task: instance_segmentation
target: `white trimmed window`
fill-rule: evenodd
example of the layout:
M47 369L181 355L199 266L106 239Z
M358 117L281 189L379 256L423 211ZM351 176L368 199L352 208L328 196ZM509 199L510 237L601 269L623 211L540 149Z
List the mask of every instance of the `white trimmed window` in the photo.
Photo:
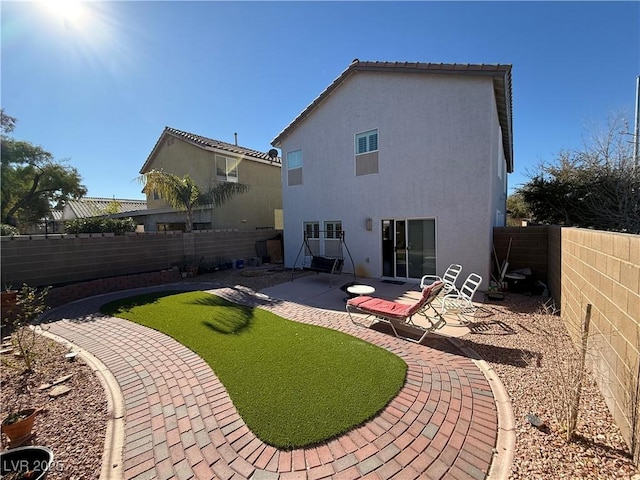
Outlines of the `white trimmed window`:
M325 229L325 239L340 239L342 232L342 221L328 221L324 223Z
M216 177L218 181L225 182L238 183L238 159L216 155Z
M320 254L320 226L319 222L304 222L303 225L304 235L306 240L305 245L305 255L309 257Z
M303 183L303 177L302 172L303 168L303 162L302 149L292 151L288 152L286 157L287 163L287 184L290 186L295 185L299 185Z
M300 168L303 166L302 151L301 149L293 151L287 153L287 165L288 169Z
M355 135L355 149L356 155L377 151L378 149L378 130L374 129L369 131L360 133Z
M303 226L305 234L308 239L317 239L320 237L319 232L319 222L304 222Z

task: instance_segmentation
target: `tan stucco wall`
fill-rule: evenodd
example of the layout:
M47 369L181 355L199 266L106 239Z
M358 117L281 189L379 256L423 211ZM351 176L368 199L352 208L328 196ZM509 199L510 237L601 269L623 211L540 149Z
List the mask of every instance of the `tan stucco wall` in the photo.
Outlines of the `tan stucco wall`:
M266 227L274 228L274 210L282 208L281 171L278 164L272 164L241 158L238 167L238 181L249 186L249 191L232 199L217 209L203 209L194 213L194 222L211 222L211 229L228 228L251 229ZM152 160L149 169L163 170L181 176L188 174L202 189L206 189L216 183L215 152L202 149L178 138L167 137L173 139L170 143L165 139ZM168 205L162 199L154 200L153 195L147 194L148 209L162 208ZM184 214L171 215L178 222L184 222ZM238 155L221 152L219 154L227 157L238 158ZM167 222L165 214L160 221Z

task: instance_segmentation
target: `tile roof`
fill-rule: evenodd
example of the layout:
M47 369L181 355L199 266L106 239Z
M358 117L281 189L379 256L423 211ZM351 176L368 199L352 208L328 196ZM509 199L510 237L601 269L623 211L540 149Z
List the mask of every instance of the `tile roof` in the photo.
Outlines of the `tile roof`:
M270 157L268 152L262 152L237 145L202 136L166 126L140 171L141 175L149 170L150 163L166 135L170 135L176 137L201 148L208 150L216 150L235 154L251 160L265 161L274 164L281 165L281 159L278 157Z
M119 213L123 213L147 209L147 204L145 200L138 200L122 199L89 197L85 197L78 200L70 200L66 203L65 208L67 207L72 211L76 218L84 218L102 215L107 207L114 202L119 202Z
M283 139L299 124L326 98L350 76L357 72L381 72L435 74L486 76L492 77L493 82L500 125L502 129L504 150L509 172L513 172L513 144L512 121L512 88L511 65L491 64L456 64L409 62L363 61L354 58L352 63L310 104L287 126L272 140L272 145L277 147Z

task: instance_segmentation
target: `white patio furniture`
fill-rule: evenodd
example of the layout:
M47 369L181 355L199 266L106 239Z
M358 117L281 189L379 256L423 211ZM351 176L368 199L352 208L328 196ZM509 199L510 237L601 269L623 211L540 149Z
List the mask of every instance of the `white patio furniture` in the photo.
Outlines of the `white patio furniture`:
M448 294L454 292L458 292L456 285L456 281L462 270L462 266L458 264L451 264L441 277L434 275L424 275L421 280L420 287L422 289L438 281L444 282L444 287L442 291L443 294Z
M472 320L468 318L473 316L478 309L473 303L473 299L474 295L482 281L482 277L478 274L472 273L467 278L461 288L455 293L450 293L442 297L442 305L443 315L449 313L454 313L458 318L461 325L468 325Z

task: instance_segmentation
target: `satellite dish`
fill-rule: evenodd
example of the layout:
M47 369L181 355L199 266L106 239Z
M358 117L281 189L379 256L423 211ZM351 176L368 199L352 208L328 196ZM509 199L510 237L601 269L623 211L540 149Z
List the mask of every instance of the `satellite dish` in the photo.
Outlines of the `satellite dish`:
M276 159L278 155L278 151L275 149L271 149L268 151L268 155L271 160Z

